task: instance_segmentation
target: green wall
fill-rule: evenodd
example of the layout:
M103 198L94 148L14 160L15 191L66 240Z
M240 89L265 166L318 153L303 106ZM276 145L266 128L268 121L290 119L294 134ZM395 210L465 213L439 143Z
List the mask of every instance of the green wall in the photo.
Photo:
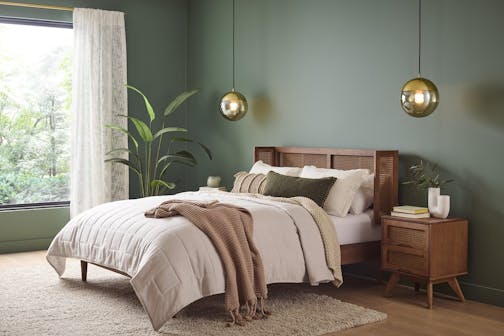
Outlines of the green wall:
M74 7L85 7L124 11L126 15L127 52L128 64L128 82L144 91L155 108L162 109L180 92L186 88L187 1L181 0L151 0L147 1L127 0L45 0L31 2ZM40 249L47 248L52 238L69 219L69 208L55 208L57 209L4 211L0 211L0 253ZM72 22L72 12L0 6L0 16L29 18ZM129 94L129 114L137 116L145 117L145 109L141 100L137 96ZM138 196L138 184L134 176L130 176L130 193L132 197ZM171 120L178 126L186 126L185 115L182 111ZM174 172L173 176L176 180L180 173ZM20 1L28 3L31 1Z
M470 219L469 276L461 278L466 296L504 306L504 260L502 250L504 234L504 179L501 172L504 165L504 45L501 40L504 33L504 2L496 0L427 0L423 2L423 32L422 73L439 86L441 102L434 114L424 119L415 119L402 112L399 103L399 91L404 82L417 75L417 0L298 1L294 0L236 0L236 88L248 98L250 109L248 115L239 122L230 122L218 116L219 97L231 87L231 0L194 0L190 3L189 56L189 85L203 88L204 92L190 106L189 126L215 151L215 159L189 176L195 186L204 183L206 175L220 174L230 187L234 171L250 169L253 145L289 145L352 148L394 149L400 150L401 179L408 164L419 157L439 163L446 177L452 177L457 180L442 191L452 196L452 214ZM426 195L401 187L400 198L403 203L425 204Z
M213 162L202 158L198 169L175 171L172 176L181 182L179 190L190 189L204 184L208 175L221 175L229 187L234 172L248 169L252 163L252 150L254 145L286 145L397 149L401 152L400 173L403 178L407 164L419 158L439 162L446 177L457 179L443 191L452 196L452 214L470 218L470 275L461 279L467 297L504 306L504 260L500 245L504 235L504 179L499 175L504 162L504 46L501 42L504 31L504 2L497 0L424 0L422 72L439 86L442 102L433 115L424 119L414 119L403 113L399 106L399 90L403 83L416 75L416 0L297 1L293 0L237 0L236 88L245 94L250 104L249 114L239 122L229 122L220 117L217 108L220 96L231 87L231 0L152 0L146 1L124 0L43 0L48 4L89 7L127 11L128 81L142 89L158 109L186 87L202 88L202 93L188 105L190 114L180 113L172 120L175 124L188 126L197 137L212 148L215 155ZM0 253L4 252L44 248L68 218L68 208L0 212ZM0 7L0 15L71 21L71 13L30 9ZM403 203L425 204L426 195L401 187L400 198ZM145 112L137 96L130 96L130 114L140 116ZM138 185L131 178L131 197L137 197Z

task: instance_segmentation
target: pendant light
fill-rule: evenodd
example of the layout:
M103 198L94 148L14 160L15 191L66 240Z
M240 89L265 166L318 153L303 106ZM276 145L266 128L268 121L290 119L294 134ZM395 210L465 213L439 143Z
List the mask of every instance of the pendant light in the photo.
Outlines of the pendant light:
M232 81L232 90L226 93L221 97L220 106L220 111L223 117L231 121L236 121L242 119L245 115L248 109L248 104L246 99L244 95L237 91L235 91L235 0L233 0L233 4L232 8L233 12L232 18L233 30L232 38L233 38L232 68L233 66L232 73L233 76Z
M434 83L428 79L422 77L421 74L421 0L418 0L418 77L410 80L403 85L401 92L401 106L403 110L411 116L419 118L428 116L435 110L439 103L439 95L438 90Z

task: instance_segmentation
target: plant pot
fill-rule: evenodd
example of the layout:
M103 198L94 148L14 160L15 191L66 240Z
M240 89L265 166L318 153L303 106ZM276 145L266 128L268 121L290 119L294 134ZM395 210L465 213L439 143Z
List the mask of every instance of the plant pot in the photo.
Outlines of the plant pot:
M428 193L428 205L429 211L432 216L436 218L447 218L449 213L450 207L450 196L446 195L440 195L440 188L429 188Z

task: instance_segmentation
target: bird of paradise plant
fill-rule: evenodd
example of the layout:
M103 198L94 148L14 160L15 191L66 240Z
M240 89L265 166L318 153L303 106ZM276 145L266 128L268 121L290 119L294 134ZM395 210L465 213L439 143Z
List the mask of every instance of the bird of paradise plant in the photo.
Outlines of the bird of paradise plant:
M175 183L167 181L165 176L170 166L174 164L181 164L189 166L195 166L197 162L193 154L186 150L172 151L172 144L177 143L194 143L200 146L211 160L213 155L207 146L188 137L174 136L167 136L173 134L187 133L188 129L180 127L166 127L167 118L181 106L187 99L196 94L199 90L193 90L182 92L168 105L161 116L157 115L147 97L139 89L127 84L127 88L137 93L143 98L149 119L148 124L141 120L131 116L121 115L121 117L127 118L135 128L139 138L123 127L116 125L105 125L111 129L126 134L133 144L133 148L115 148L108 152L106 156L112 156L104 161L125 165L138 176L142 197L159 195L167 190L175 188ZM158 117L162 117L162 127L157 131L153 129L153 121ZM113 156L122 153L129 153L129 159ZM140 152L140 142L143 146L143 153ZM162 146L166 136L167 142Z

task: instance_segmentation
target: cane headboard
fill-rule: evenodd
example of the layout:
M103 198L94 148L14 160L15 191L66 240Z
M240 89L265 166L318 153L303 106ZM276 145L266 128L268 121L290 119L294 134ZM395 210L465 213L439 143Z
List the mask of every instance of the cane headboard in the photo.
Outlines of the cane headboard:
M312 165L322 168L345 169L354 169L363 168L368 169L375 174L374 189L374 201L373 210L375 223L379 224L382 215L390 214L392 207L398 203L398 150L371 150L349 149L320 148L298 147L255 147L254 152L254 162L260 160L274 166L291 166L302 167L306 165Z

